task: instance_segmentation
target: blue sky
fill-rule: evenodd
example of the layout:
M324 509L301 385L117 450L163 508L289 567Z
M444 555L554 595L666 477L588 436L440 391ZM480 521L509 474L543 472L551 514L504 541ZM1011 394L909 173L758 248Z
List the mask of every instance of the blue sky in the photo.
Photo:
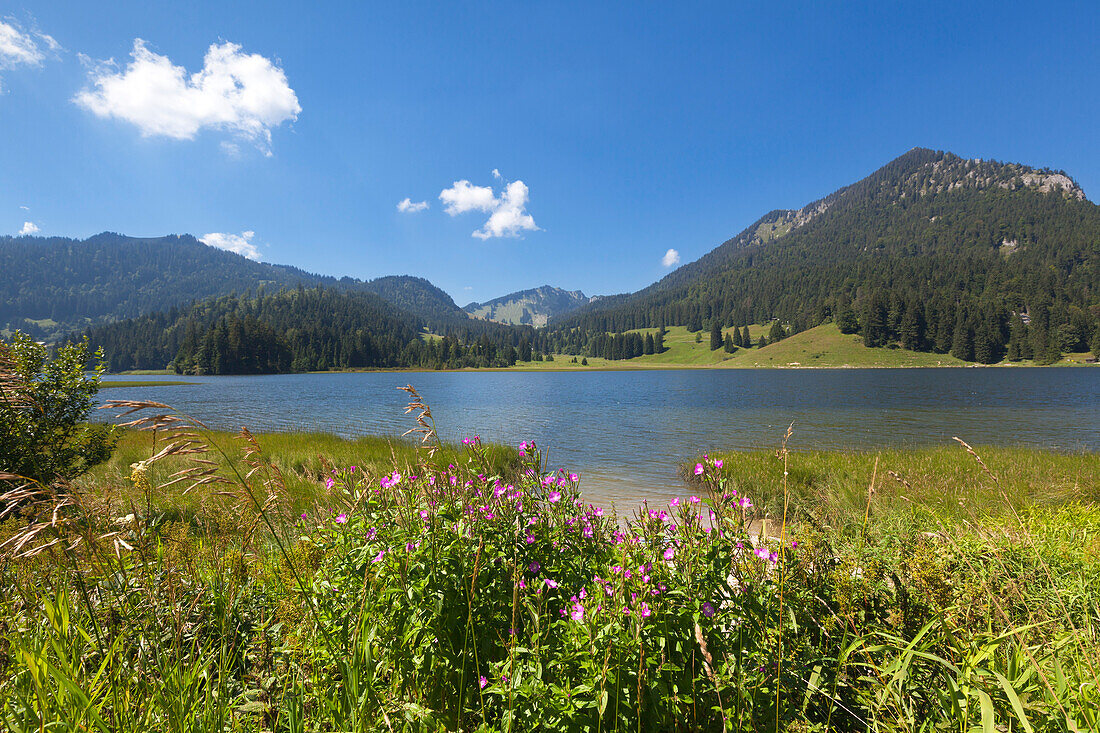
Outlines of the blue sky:
M367 278L393 273L426 276L461 304L547 283L594 294L636 290L669 272L662 258L674 248L684 263L697 258L773 208L795 208L861 177L915 145L1066 170L1097 200L1100 182L1100 3L862 3L317 3L147 3L0 3L0 232L16 234L30 221L40 234L83 237L106 229L141 236L186 232L312 271ZM398 211L404 198L427 209Z

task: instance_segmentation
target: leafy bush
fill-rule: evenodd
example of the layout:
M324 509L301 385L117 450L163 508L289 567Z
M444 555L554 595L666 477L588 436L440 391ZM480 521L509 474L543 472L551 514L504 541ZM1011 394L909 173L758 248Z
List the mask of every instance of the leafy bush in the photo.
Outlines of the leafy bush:
M47 348L17 330L10 343L0 342L0 471L41 483L48 483L58 478L68 479L109 458L114 443L113 430L105 425L89 425L85 421L99 387L100 377L104 369L101 354L97 354L98 363L89 376L84 372L89 359L87 342L62 345L51 360L47 358Z

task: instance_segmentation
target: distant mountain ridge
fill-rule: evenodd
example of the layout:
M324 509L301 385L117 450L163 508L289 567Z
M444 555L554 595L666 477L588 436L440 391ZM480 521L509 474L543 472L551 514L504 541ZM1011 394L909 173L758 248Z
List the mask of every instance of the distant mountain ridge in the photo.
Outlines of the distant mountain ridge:
M570 291L548 285L505 295L483 303L473 302L465 306L463 310L475 318L513 325L529 325L540 327L547 325L550 320L569 313L593 300L579 290Z
M0 236L0 330L24 329L39 338L51 340L76 329L189 304L194 301L264 288L270 291L288 288L324 286L349 291L372 292L420 320L422 326L443 330L466 325L470 319L447 294L421 277L388 276L369 281L318 275L294 267L253 261L234 253L211 247L186 234L142 239L106 232L84 239Z

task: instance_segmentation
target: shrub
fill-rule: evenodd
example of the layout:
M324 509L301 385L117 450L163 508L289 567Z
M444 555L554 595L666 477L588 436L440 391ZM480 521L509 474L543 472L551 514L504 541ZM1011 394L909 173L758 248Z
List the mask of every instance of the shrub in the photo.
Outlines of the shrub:
M0 342L0 470L43 484L59 478L68 479L109 458L114 442L114 432L108 425L87 425L86 419L99 387L100 377L105 368L101 352L96 355L97 363L90 375L84 372L89 359L87 341L60 346L52 359L47 359L47 348L17 330L10 343Z

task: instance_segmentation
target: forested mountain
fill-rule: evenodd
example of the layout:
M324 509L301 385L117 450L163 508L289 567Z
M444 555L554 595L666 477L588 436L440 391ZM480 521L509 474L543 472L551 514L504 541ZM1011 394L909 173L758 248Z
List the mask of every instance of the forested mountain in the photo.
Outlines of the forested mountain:
M634 294L601 299L564 319L562 327L592 335L665 325L687 325L690 330L780 320L796 332L833 318L844 331L861 333L869 346L897 344L917 350L949 352L968 360L994 362L1006 357L1054 360L1061 351L1084 351L1100 339L1100 210L1065 173L991 161L969 160L944 152L915 148L866 178L796 211L774 210L696 262L685 265L653 285Z
M384 368L401 367L446 368L511 366L523 355L527 360L547 347L533 329L467 322L471 327L448 332L444 338L421 339L419 320L370 292L349 292L331 288L298 288L272 292L262 289L251 297L223 296L178 308L90 328L76 337L87 337L93 348L103 348L111 371L171 368L181 374L243 374L359 368Z
M466 312L457 306L449 295L424 278L408 276L386 276L369 281L362 285L363 288L378 295L395 306L417 317L425 327L434 332L444 333L455 328L464 328L469 326L470 319Z
M540 287L509 294L483 303L470 303L464 307L464 311L476 318L515 325L532 325L538 327L546 326L550 319L564 315L591 301L580 291L567 291L559 288L546 285Z
M138 238L104 232L82 241L64 238L0 237L0 330L18 328L46 341L86 325L132 317L221 295L244 294L263 286L276 290L298 285L335 287L344 290L373 292L419 319L422 325L432 328L452 328L469 318L447 295L423 278L392 276L366 282L348 277L336 278L309 273L293 267L252 261L243 256L205 245L190 235Z

